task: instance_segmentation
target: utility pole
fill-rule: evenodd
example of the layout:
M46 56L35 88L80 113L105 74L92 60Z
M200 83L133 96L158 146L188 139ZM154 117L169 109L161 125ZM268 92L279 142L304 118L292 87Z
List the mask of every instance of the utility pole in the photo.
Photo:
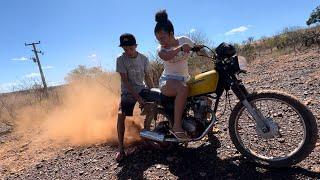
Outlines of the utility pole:
M39 53L43 55L43 52L39 51L37 51L36 46L36 44L40 44L40 41L36 42L35 42L28 44L25 43L25 46L31 46L32 44L33 48L32 52L33 51L34 52L35 56L36 57L32 57L32 60L36 63L38 64L39 69L41 77L42 80L45 93L47 93L47 85L45 80L44 73L43 73L40 61L38 54Z

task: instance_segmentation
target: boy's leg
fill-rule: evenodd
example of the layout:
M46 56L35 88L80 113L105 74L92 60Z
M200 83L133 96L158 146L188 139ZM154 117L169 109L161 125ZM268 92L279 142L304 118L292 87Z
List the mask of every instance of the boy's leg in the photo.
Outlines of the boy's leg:
M119 151L117 157L117 161L119 161L125 156L124 145L125 124L125 120L126 116L132 116L134 107L136 102L136 101L131 98L122 97L121 100L119 108L117 124L118 140L118 145Z
M123 143L124 139L125 125L124 123L125 121L126 116L123 113L119 112L118 115L117 125L118 139L118 143L119 153L124 153L124 147Z

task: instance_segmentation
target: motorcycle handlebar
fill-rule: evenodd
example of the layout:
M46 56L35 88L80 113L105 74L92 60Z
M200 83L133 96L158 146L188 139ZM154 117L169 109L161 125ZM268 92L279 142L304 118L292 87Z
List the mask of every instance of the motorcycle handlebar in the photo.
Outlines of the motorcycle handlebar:
M205 45L195 45L195 46L191 48L192 53L193 52L197 52L196 53L200 51L201 49L205 48L209 50L212 54L212 56L209 56L206 52L205 54L207 55L199 55L202 56L207 57L213 59L217 58L216 57L216 53L212 49Z
M195 46L191 48L191 51L196 52L200 51L203 47L204 46Z

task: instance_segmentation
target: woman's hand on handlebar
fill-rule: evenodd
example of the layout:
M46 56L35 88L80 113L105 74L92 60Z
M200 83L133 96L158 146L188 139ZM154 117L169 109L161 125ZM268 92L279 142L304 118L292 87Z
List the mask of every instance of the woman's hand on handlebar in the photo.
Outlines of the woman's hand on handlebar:
M186 43L181 46L181 50L186 53L190 53L188 52L192 51L192 47L188 44Z
M194 45L191 49L191 51L196 52L200 51L203 47L206 47L203 45Z

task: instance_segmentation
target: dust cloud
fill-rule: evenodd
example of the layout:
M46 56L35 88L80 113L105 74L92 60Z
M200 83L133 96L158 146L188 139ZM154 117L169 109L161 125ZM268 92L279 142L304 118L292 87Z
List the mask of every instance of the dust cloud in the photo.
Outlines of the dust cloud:
M117 145L117 132L116 128L119 100L120 100L119 93L119 78L114 74L110 76L107 81L106 78L86 79L76 80L59 90L58 96L61 102L54 106L52 106L48 109L48 105L37 105L37 107L27 107L22 109L19 113L18 128L22 134L28 130L34 132L39 130L39 134L37 136L43 140L52 140L59 143L68 143L74 145L84 145L100 143L106 143L112 145ZM139 116L140 110L135 107L134 117L127 117L126 121L125 144L127 145L140 140L139 133L142 127L143 121L142 117ZM46 104L54 104L49 101L54 101L56 97L50 97Z

